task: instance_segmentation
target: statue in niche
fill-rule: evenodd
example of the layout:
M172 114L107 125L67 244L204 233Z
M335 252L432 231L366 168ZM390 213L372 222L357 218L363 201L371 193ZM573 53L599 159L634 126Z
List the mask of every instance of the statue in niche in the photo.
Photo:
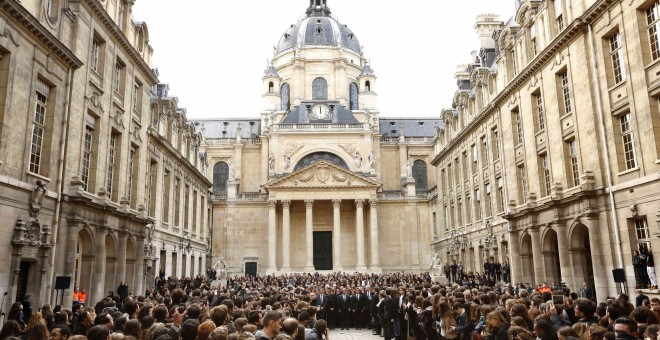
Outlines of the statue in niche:
M371 152L368 157L368 163L370 171L375 169L375 156L373 152Z
M269 168L270 171L273 171L275 168L275 157L273 153L271 153L268 160Z
M358 151L356 151L355 154L354 161L357 172L361 170L362 157Z
M35 189L32 192L29 203L29 213L30 217L37 219L41 209L44 196L45 196L47 191L45 183L40 180L37 180Z
M235 164L233 160L231 161L230 161L228 165L229 169L229 181L234 180L236 179L236 175Z
M289 169L290 165L290 157L289 155L285 153L283 156L284 160L284 169L285 171Z
M407 177L408 178L412 178L412 162L410 158L408 158L406 167Z

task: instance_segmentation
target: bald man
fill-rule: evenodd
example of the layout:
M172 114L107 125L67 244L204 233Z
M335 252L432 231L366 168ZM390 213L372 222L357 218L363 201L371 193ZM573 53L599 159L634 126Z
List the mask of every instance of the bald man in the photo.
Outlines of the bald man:
M283 320L282 325L281 331L287 334L293 338L295 338L297 334L298 328L298 321L294 318L289 317Z

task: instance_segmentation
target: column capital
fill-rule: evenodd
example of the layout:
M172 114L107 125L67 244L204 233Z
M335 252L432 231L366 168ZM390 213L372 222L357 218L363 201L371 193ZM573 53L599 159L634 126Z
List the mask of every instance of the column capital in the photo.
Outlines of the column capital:
M372 208L376 208L378 205L378 200L376 199L371 199L369 200L369 204Z
M313 208L314 202L314 200L304 200L306 208L309 209Z
M291 200L283 200L281 201L283 208L288 209L289 209L291 204Z
M362 208L364 204L365 200L361 199L356 199L355 202L356 207L358 208Z
M269 208L275 208L277 204L277 200L268 200L267 205L268 203Z
M333 199L332 202L334 208L339 208L341 205L342 200L340 199Z

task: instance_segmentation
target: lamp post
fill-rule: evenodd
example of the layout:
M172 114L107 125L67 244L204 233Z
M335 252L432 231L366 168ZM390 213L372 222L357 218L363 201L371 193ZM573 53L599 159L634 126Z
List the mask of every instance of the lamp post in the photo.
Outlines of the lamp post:
M462 231L458 230L452 230L450 236L451 240L451 244L449 246L449 251L452 257L458 256L461 249L465 249L467 246L467 238L466 234Z
M185 252L186 253L192 253L191 236L189 233L185 232L183 237L180 241L180 246L179 248L180 250ZM184 247L184 240L188 241L187 242L187 243Z

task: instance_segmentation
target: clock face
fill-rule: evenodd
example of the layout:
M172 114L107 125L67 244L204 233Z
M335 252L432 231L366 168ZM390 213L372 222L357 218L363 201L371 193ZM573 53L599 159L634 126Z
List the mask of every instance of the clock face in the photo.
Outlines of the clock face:
M311 115L314 119L321 120L328 119L330 116L330 109L327 105L323 104L315 104L311 109Z

